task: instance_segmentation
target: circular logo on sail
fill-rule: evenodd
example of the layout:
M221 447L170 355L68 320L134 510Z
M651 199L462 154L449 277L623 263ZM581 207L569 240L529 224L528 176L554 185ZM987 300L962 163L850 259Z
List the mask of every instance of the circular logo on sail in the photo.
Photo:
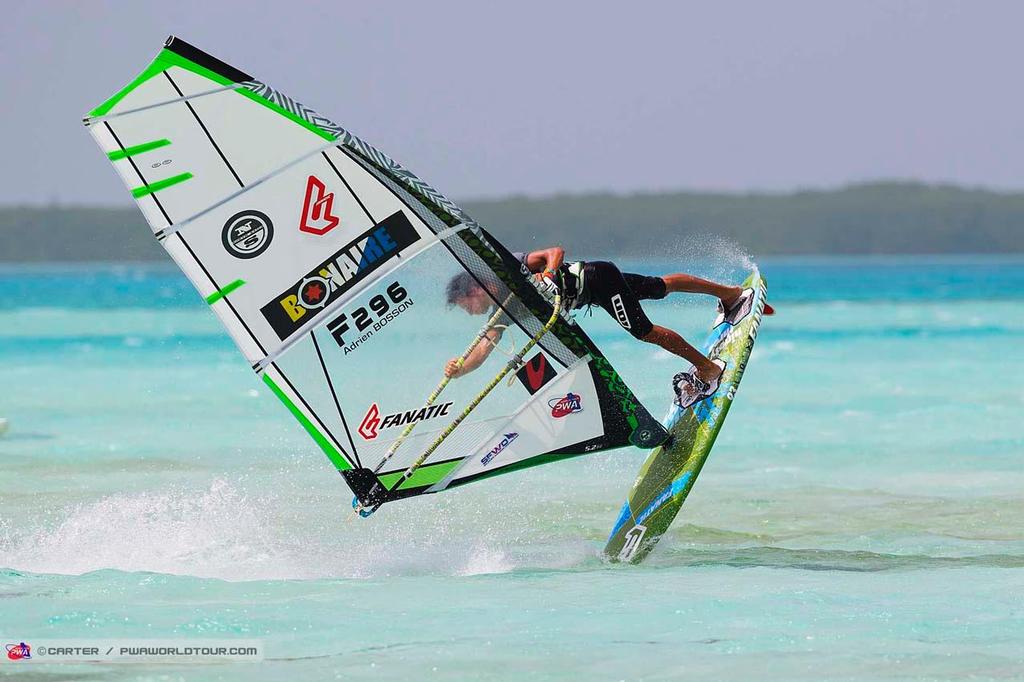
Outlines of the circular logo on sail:
M551 416L555 418L563 418L571 414L581 412L583 408L580 395L569 392L563 397L548 400L548 405L551 409Z
M299 299L302 306L308 309L322 307L327 301L329 293L329 283L325 278L316 276L305 278L299 288Z
M273 225L269 217L260 211L248 210L234 214L225 224L222 231L222 242L225 248L232 256L243 259L253 258L264 252L270 245L273 235Z

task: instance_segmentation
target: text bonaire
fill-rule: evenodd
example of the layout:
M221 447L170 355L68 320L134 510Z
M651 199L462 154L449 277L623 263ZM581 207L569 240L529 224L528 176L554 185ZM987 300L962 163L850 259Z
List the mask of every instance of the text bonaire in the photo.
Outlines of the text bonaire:
M329 283L329 294L344 286L360 272L360 267L373 262L397 249L398 245L391 237L384 226L377 228L371 235L353 245L341 253L331 262L319 270L319 275ZM307 313L308 307L321 307L319 306L309 306L299 297L302 293L302 284L298 292L286 296L279 301L282 307L293 322L298 321Z

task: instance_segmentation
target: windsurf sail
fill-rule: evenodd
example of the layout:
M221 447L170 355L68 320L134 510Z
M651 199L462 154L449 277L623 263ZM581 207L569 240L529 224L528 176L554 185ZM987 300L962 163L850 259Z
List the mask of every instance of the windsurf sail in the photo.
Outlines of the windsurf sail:
M398 480L390 489L375 497L374 492L382 489L379 484L374 485L367 497L369 503L374 505L370 513L382 504L412 476L455 430L480 404L501 381L505 376L522 365L523 358L550 329L558 318L561 308L561 295L557 293L554 297L553 309L548 321L540 331L534 335L520 351L512 356L506 365L470 402L455 419L451 421L417 460L412 463ZM510 442L511 434L508 434L497 447L488 454L497 454ZM389 453L393 454L396 445L394 443L389 449ZM360 513L361 503L353 504ZM462 363L466 356L462 356L457 363Z
M591 340L536 289L525 266L455 204L386 155L303 104L173 36L143 73L85 117L84 122L131 192L158 239L220 319L250 365L320 447L365 505L373 488L389 490L388 499L433 492L526 467L630 444L650 448L667 436ZM508 359L494 352L478 370L437 387L446 362L479 337L484 319L517 348L532 347L509 386L487 386ZM476 316L446 305L445 288L454 277L468 278L486 297L486 311Z

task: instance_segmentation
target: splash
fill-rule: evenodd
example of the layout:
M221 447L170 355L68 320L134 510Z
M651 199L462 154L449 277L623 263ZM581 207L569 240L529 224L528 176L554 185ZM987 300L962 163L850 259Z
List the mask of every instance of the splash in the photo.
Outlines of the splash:
M688 273L722 283L739 284L757 265L752 256L736 243L718 235L701 233L687 233L665 243L651 244L649 251L654 255L646 260L646 271L655 271L660 275L664 270ZM707 300L699 296L673 296L668 300L681 312L686 310L693 312L706 310Z
M670 252L678 254L683 263L690 265L695 273L703 275L717 281L731 281L740 278L757 266L752 256L736 243L718 235L713 234L691 233L682 238Z
M473 575L509 572L525 568L573 566L590 561L592 551L579 543L576 528L531 530L527 541L523 536L531 514L525 510L499 512L521 503L524 493L516 490L467 495L458 500L407 501L370 520L347 523L346 503L333 495L328 499L302 494L301 484L283 485L273 493L261 485L259 495L248 495L220 478L199 491L180 488L107 496L97 501L70 506L41 527L19 532L0 518L0 566L37 573L76 575L103 569L184 575L233 581L338 578L370 578L399 575Z
M54 526L41 528L19 536L8 528L0 540L6 564L13 568L42 573L78 574L108 568L130 571L148 571L232 579L245 572L271 578L280 573L282 558L281 549L265 539L262 509L222 480L215 480L206 491L196 494L182 490L111 495L95 502L75 506L65 511L63 519Z

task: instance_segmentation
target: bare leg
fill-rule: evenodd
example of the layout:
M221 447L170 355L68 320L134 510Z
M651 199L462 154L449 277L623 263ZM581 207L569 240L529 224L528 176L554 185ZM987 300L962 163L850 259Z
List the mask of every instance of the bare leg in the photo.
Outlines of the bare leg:
M659 346L672 353L682 357L694 365L701 379L710 383L719 376L721 369L674 331L655 324L652 329L642 340Z
M698 293L712 295L721 299L724 305L729 306L733 304L741 294L743 289L738 287L720 284L684 273L677 273L663 276L663 280L669 293L676 292ZM766 303L764 310L764 315L773 315L775 312L773 307Z
M733 303L743 291L741 287L725 285L684 273L669 274L662 277L668 292L681 292L705 294L711 295L720 299L727 305Z

